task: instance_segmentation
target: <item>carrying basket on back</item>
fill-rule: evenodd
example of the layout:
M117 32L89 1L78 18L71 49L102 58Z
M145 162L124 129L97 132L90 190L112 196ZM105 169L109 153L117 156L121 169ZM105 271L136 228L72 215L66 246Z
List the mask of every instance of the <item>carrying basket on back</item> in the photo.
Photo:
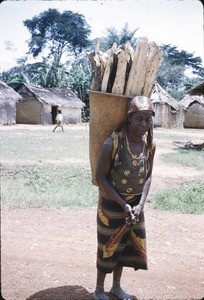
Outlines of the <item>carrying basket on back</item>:
M127 116L127 112L128 104L131 98L129 97L99 92L91 91L89 92L90 106L90 111L89 134L89 156L92 174L92 183L96 186L95 176L96 168L101 150L102 145L106 138L111 135L113 131L119 131L125 123Z

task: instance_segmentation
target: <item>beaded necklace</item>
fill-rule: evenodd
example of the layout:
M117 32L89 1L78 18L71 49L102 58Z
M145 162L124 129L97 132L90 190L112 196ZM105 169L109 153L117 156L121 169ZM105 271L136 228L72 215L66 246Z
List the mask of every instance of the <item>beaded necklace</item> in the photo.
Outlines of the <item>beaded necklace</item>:
M145 143L143 143L143 147L142 152L138 155L132 153L130 149L130 145L127 137L127 134L125 134L126 141L127 147L127 149L133 160L132 162L133 166L136 166L137 164L138 159L141 157L142 157L144 151L145 145Z

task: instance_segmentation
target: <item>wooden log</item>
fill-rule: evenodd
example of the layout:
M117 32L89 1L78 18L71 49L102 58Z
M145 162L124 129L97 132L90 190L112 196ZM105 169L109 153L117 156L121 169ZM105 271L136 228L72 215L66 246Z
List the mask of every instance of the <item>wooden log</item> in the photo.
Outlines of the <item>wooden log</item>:
M125 85L126 75L127 65L131 58L131 47L129 43L128 42L123 50L122 48L118 56L118 61L116 75L114 83L112 88L112 92L113 94L122 95L124 94L124 89Z
M150 97L152 92L156 77L157 71L161 63L163 54L160 48L153 42L151 42L150 44L149 42L148 56L146 72L144 81L144 85L142 90L142 94L148 97Z
M95 47L94 51L90 53L86 53L89 58L92 68L91 80L90 85L90 90L99 91L101 91L101 86L103 75L103 66L101 66L101 58L103 55L103 53L99 51L99 40L98 40Z
M113 56L113 64L111 66L109 80L108 79L107 93L111 93L113 85L115 80L117 69L118 57L116 53L118 52L115 52Z
M90 90L96 91L100 91L101 89L102 76L101 75L101 65L100 65L98 57L94 54L96 53L94 52L90 53L87 53L87 57L88 56L91 63L92 68L91 81L90 86Z
M147 58L148 46L148 39L146 38L141 38L136 47L135 53L130 72L129 77L127 83L127 87L125 93L126 96L134 97L135 96L142 95L142 90L144 83L146 71L148 56Z
M114 59L114 53L117 49L117 43L114 43L111 49L109 49L108 54L106 65L105 64L105 69L103 75L102 83L101 87L101 91L105 93L107 90L109 78L110 77L111 67L113 63Z

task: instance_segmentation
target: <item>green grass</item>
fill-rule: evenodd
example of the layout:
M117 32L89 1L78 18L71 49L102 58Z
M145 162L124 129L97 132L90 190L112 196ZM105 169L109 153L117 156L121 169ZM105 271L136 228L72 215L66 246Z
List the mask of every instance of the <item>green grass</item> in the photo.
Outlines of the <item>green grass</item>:
M22 208L51 207L62 207L66 206L71 207L85 207L95 205L97 201L97 188L91 184L91 174L89 169L86 164L74 164L62 166L61 165L43 164L45 165L26 166L22 166L14 171L9 172L4 169L2 171L2 187L1 191L2 201L2 207L7 209Z
M200 213L204 213L204 181L195 181L191 183L186 183L177 188L171 188L160 191L153 195L153 207L160 210L173 211L178 211L184 213L196 214ZM176 164L181 166L193 168L197 170L204 170L204 151L186 150L181 149L177 149L174 153L167 153L160 156L162 160L166 163L170 165ZM171 140L176 139L174 135Z
M41 131L15 130L13 131L5 131L1 132L1 152L4 158L11 160L15 159L22 159L31 161L52 159L53 160L64 160L71 157L73 158L88 159L88 132L84 130L66 130L66 132L55 132L55 133L43 130Z
M2 209L48 207L87 207L96 205L97 201L97 187L93 186L91 182L91 171L89 161L89 132L84 129L74 130L66 128L64 133L60 131L53 132L46 129L42 126L42 130L34 129L19 129L17 128L1 131L1 205ZM173 210L189 213L194 213L203 212L203 182L194 182L176 189L161 191L154 197L154 207L158 209ZM168 153L162 156L167 165L176 163L191 167L199 170L204 169L204 152L191 151L187 150L176 150L175 153ZM178 138L167 130L167 134L163 134L158 138L174 140ZM193 139L190 135L188 139Z
M175 211L183 213L194 214L200 214L204 213L204 180L197 181L186 183L184 183L181 187L177 188L161 190L154 194L153 199L153 207L156 209L168 211Z
M161 155L162 160L170 164L179 164L186 167L190 167L194 168L198 170L204 170L204 151L188 150L177 150L173 153L169 153Z
M173 141L175 140L179 140L184 141L191 140L192 138L192 136L190 135L182 135L183 130L178 130L179 133L182 133L180 134L171 133L171 128L170 130L169 128L167 133L162 133L157 131L157 129L155 129L154 132L154 138L157 139L169 139Z
M50 132L46 130L10 130L1 132L1 204L2 208L10 209L15 208L42 207L61 207L65 206L72 207L84 207L96 205L97 201L97 188L91 184L91 171L89 161L89 133L85 130L72 130L66 129L65 133L59 132Z

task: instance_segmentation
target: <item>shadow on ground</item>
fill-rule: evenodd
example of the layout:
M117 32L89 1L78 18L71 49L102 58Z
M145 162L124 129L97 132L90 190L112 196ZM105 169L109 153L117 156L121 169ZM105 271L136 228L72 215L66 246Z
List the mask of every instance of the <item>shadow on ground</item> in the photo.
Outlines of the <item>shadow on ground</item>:
M55 288L51 288L44 290L38 292L32 295L28 298L25 300L91 300L92 298L92 294L87 291L86 289L81 286L80 286L74 285L76 286L63 286Z
M74 285L76 286L64 286L55 288L51 288L41 291L38 292L32 295L28 298L25 300L92 300L92 293L89 293L86 289L81 286ZM110 300L117 300L118 298L108 293ZM133 296L132 300L137 300L137 298Z

